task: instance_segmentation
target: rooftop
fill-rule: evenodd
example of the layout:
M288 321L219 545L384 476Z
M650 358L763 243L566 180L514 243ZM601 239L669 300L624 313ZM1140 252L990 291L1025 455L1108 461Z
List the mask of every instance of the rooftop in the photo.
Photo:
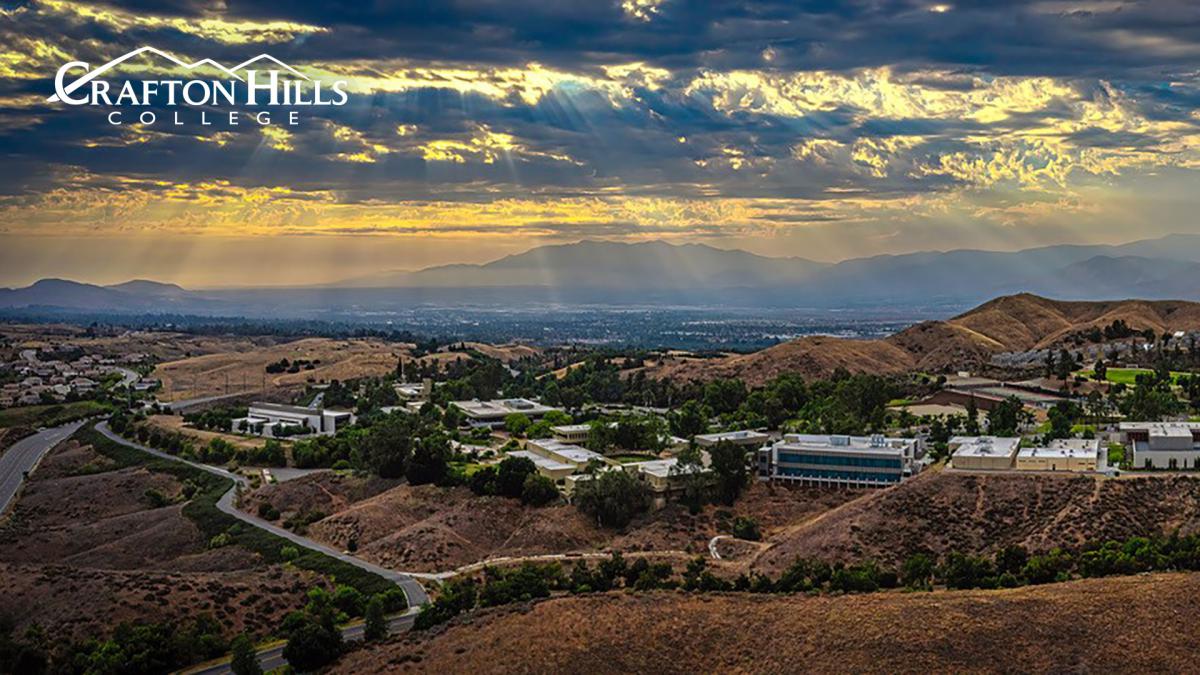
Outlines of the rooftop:
M1018 456L1027 458L1036 457L1064 458L1096 458L1099 454L1101 442L1097 439L1054 439L1048 446L1022 449L1018 452Z
M975 436L959 436L949 439L949 445L953 447L957 446L953 454L956 457L1011 457L1019 445L1021 439L1014 437Z
M530 400L521 398L512 398L487 401L473 400L452 402L453 405L459 408L470 417L487 418L501 418L513 413L522 413L528 415L540 415L558 408L547 406Z
M764 442L769 438L768 434L751 430L739 430L708 434L701 434L694 437L698 442L714 444L723 441L728 441L737 442L741 441Z
M539 469L545 469L549 471L572 471L576 468L574 465L561 462L548 458L530 451L520 450L506 453L507 457L529 458Z
M776 443L774 447L780 449L812 450L873 453L890 455L916 444L916 438L890 438L879 435L869 437L838 435L786 434L782 441Z

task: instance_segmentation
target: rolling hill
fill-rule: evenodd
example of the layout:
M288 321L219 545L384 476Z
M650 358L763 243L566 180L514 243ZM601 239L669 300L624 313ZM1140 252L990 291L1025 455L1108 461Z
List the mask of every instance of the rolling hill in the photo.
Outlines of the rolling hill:
M1074 334L1105 327L1120 319L1135 331L1150 329L1156 332L1200 330L1200 303L1185 301L1114 300L1110 301L1059 301L1026 293L996 298L948 320L922 322L881 340L850 340L831 337L805 337L745 355L733 355L718 359L669 362L648 369L648 375L688 380L708 380L725 377L741 378L753 385L762 383L783 372L795 372L810 377L827 376L838 368L859 372L887 374L918 370L936 373L966 368L986 362L995 354L1043 349L1056 346Z
M840 596L772 596L747 594L615 593L570 597L488 610L459 617L443 628L408 635L353 651L332 666L331 672L496 673L782 673L793 672L830 673L1135 673L1192 671L1199 654L1188 619L1200 613L1200 574L1162 574L1086 580L1006 590L915 593L894 592Z

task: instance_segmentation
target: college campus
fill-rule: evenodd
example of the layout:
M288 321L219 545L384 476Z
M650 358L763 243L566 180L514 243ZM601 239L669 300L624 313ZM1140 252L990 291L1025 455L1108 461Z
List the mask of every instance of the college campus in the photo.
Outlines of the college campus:
M15 0L0 10L0 675L214 675L854 673L1193 673L1200 668L1200 197L1200 3L1195 0L721 0L323 2L236 0Z

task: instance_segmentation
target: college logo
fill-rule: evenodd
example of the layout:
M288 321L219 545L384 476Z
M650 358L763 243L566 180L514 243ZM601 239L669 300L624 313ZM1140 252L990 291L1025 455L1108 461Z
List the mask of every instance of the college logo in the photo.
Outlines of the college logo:
M206 127L223 117L231 127L237 125L243 112L260 124L272 124L270 106L287 108L286 122L291 125L299 124L300 112L294 108L317 106L342 106L349 100L344 79L328 84L313 79L265 52L229 68L209 58L189 63L148 45L129 52L93 69L88 62L72 61L59 68L55 78L55 93L46 100L70 105L112 108L107 115L110 124L118 125L126 122L126 108L151 108L136 114L137 123L152 126L165 118L169 124L182 125L191 119ZM193 71L220 73L216 78L187 77L158 79L146 78L117 80L107 77L118 65L144 54L156 55L174 65L173 69L189 74ZM180 108L193 108L196 114L189 117ZM233 108L220 113L219 108Z

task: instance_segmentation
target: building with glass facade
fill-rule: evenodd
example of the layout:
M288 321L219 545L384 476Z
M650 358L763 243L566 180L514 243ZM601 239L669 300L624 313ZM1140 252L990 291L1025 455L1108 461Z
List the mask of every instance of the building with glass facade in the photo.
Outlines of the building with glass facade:
M920 440L912 438L890 438L879 435L864 437L836 435L786 434L782 440L760 450L758 460L758 472L761 477L787 482L839 485L861 487L881 487L896 484L921 470L916 458L921 448Z

